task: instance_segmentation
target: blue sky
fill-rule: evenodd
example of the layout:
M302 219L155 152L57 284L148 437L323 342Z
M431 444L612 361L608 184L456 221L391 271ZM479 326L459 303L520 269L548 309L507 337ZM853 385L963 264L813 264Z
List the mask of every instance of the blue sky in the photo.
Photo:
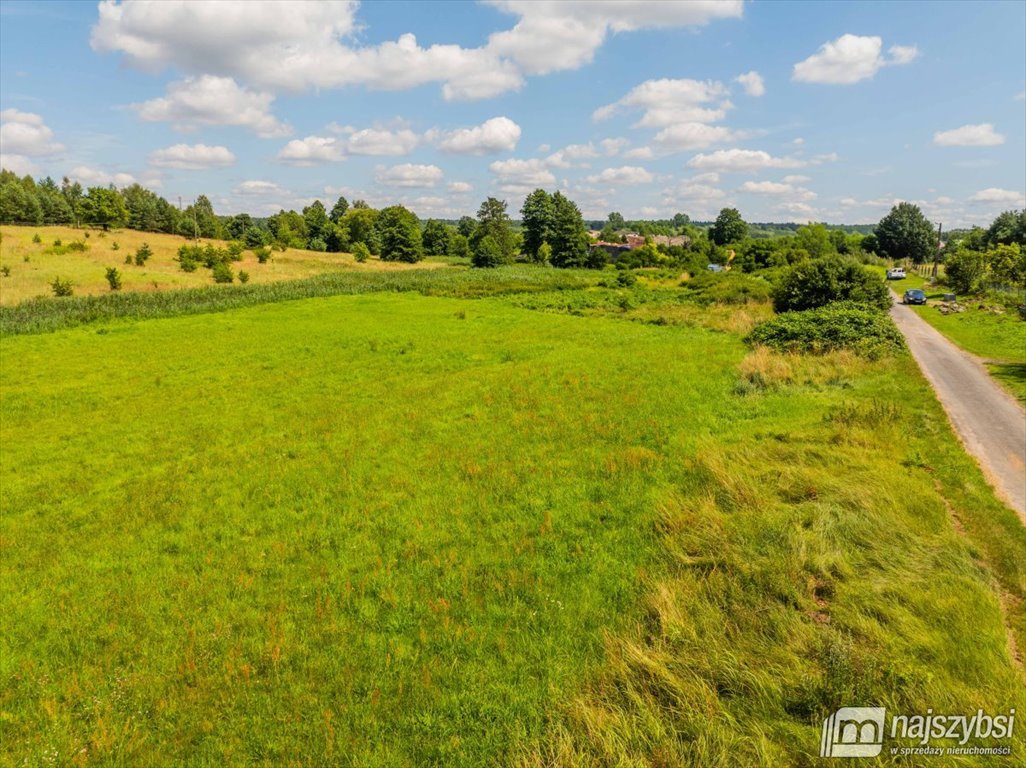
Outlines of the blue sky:
M423 217L471 214L486 195L505 197L514 213L531 188L563 189L593 219L616 209L629 217L665 217L682 210L697 219L711 218L724 206L737 206L748 221L875 222L896 200L912 200L947 227L988 222L998 211L1026 206L1026 2L573 2L222 2L0 3L0 151L4 168L35 175L72 176L87 184L141 182L173 201L207 193L219 213L268 213L322 199L329 206L339 194L383 205L401 201Z

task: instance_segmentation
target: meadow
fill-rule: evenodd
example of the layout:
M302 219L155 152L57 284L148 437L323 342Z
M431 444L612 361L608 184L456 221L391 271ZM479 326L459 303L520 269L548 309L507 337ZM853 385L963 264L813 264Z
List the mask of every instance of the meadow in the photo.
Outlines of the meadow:
M994 497L906 353L868 360L843 352L814 357L748 349L741 336L772 313L766 302L708 303L655 278L627 287L597 286L598 276L528 267L494 270L412 270L403 276L317 277L271 286L217 286L176 294L51 299L4 311L0 347L0 613L0 764L153 766L810 765L817 763L822 719L839 706L880 705L894 711L995 712L1026 706L1021 648L1026 648L1026 528ZM1010 757L960 758L956 765L1013 765L1026 747L1020 728Z
M182 272L176 258L180 246L194 242L179 236L125 229L107 232L99 229L74 228L66 226L6 226L0 227L0 269L10 272L0 276L0 305L11 306L32 298L52 296L51 282L57 278L71 281L75 295L88 296L110 293L111 289L105 277L105 269L115 267L121 272L124 292L152 292L210 285L213 281L209 270L201 268L194 272ZM350 254L318 252L289 248L283 251L274 251L269 261L262 265L251 250L243 251L241 261L231 263L234 273L246 272L251 283L262 284L307 277L340 270L369 271L402 271L410 269L410 265L373 258L361 264ZM126 264L125 259L134 255L145 242L154 254L143 265ZM430 260L417 265L421 269L445 266L442 261ZM67 251L67 245L82 242L87 248L83 251ZM222 240L200 240L201 246L210 243L222 248L228 244Z

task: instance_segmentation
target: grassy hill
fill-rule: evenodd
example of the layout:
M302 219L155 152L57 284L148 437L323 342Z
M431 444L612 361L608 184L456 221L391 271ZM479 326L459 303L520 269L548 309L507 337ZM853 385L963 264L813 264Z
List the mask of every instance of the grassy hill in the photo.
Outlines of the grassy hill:
M108 232L59 226L6 226L0 227L0 269L8 268L10 275L0 275L0 304L9 306L35 297L52 295L50 284L56 277L73 281L75 295L95 295L111 291L104 275L107 267L115 267L122 273L124 291L157 291L206 285L213 283L210 271L201 268L191 273L183 272L175 258L180 246L191 241L180 236L124 230ZM410 270L411 265L381 261L375 257L363 264L357 263L351 254L323 253L289 248L283 252L274 251L270 261L261 265L251 250L244 251L242 261L233 264L234 272L247 271L252 283L258 284L306 277L342 269L369 270ZM149 244L153 254L143 267L123 263L144 244ZM61 252L66 249L54 246L58 239L63 247L75 241L86 244L86 251ZM418 264L419 268L444 266L440 261L429 261ZM227 246L223 241L205 241L221 247ZM38 234L40 243L32 242Z
M1026 647L1026 532L961 449L913 361L903 353L871 362L845 353L810 358L747 350L740 335L769 311L764 304L699 306L669 287L601 288L556 269L412 272L404 293L389 282L362 292L148 320L144 313L0 339L0 548L0 733L6 764L460 766L503 765L817 765L822 720L839 706L885 706L896 712L1000 713L1026 705L1019 648ZM1020 728L1010 758L966 757L958 765L1013 765L1026 745ZM219 289L218 296L247 296L250 286Z

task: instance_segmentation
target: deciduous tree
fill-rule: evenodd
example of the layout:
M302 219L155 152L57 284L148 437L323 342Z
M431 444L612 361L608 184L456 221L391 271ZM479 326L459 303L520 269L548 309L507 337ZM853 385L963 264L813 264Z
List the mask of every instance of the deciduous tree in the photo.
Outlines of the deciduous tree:
M552 229L549 243L552 249L551 262L555 267L581 267L587 265L588 255L588 237L581 213L576 204L558 191L552 197Z
M377 226L380 238L381 248L380 256L382 260L413 263L421 260L424 256L420 224L417 216L400 204L383 209L378 217Z
M918 206L903 201L892 208L890 212L880 221L875 230L877 252L892 259L910 259L916 263L922 263L932 259L936 253L937 245L937 234L933 226L926 218Z
M544 189L536 189L526 197L521 210L521 216L523 236L522 252L532 261L536 260L538 250L543 242L550 241L553 224L553 199Z
M709 236L712 242L718 245L723 245L729 243L740 243L747 237L748 226L741 216L738 210L734 208L723 208L709 231Z

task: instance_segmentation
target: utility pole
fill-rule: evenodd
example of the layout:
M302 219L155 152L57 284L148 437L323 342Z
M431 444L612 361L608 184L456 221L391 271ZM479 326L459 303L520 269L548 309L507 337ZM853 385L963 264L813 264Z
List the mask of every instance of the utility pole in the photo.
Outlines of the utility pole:
M932 272L932 277L935 282L938 276L938 268L940 252L942 245L941 239L942 229L942 223L938 223L938 243L936 248Z

